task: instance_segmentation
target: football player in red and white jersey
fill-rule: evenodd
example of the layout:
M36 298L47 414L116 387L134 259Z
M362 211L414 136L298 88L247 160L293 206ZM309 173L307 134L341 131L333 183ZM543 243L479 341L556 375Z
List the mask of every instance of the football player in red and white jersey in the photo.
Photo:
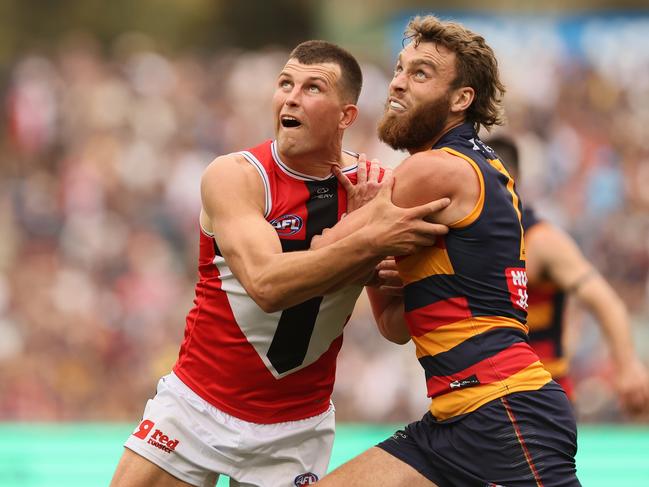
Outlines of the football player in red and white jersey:
M199 278L194 306L187 316L185 335L174 371L160 380L156 396L148 402L141 422L125 444L126 448L113 479L111 486L213 486L221 473L230 477L232 485L275 487L309 485L325 474L333 441L335 413L330 399L335 375L335 360L342 343L342 332L364 282L384 256L409 254L420 246L433 244L436 236L446 232L446 227L423 221L448 203L441 200L405 210L391 204L392 172L342 149L343 132L355 121L362 78L360 67L351 54L325 41L309 41L296 46L279 76L273 100L276 139L241 152L218 157L204 172L201 187ZM353 210L365 223L362 229L333 244L310 251L311 240Z

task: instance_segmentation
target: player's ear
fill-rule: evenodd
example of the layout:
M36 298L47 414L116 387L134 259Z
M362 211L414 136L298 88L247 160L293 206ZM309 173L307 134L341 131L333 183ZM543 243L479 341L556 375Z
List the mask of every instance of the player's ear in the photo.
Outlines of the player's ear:
M340 115L339 128L344 130L353 124L356 119L358 115L358 107L353 104L348 104L343 106Z
M459 112L467 110L473 101L475 97L475 90L471 87L466 86L458 88L452 91L451 96L451 107L450 105L451 112Z

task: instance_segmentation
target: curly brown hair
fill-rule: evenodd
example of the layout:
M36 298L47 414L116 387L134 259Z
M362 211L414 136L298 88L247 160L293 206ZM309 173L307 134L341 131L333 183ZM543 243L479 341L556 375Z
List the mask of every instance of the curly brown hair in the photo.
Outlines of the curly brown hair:
M405 29L404 36L404 42L411 41L417 45L422 42L430 42L442 45L456 53L456 66L457 76L452 84L452 88L468 86L475 90L475 98L466 113L466 120L473 123L477 131L481 125L488 129L495 125L501 125L505 122L502 101L505 89L499 77L498 63L493 51L486 43L483 37L469 30L459 23L448 21L443 21L432 15L413 17Z

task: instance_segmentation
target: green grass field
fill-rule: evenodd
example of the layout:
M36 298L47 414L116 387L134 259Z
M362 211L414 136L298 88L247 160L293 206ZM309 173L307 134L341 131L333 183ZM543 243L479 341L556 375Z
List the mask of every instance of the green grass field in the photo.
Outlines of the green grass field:
M0 487L107 487L122 450L123 441L136 425L119 423L111 424L24 424L6 423L0 425ZM636 487L649 486L649 426L602 426L580 425L579 432L578 474L584 487ZM340 464L391 434L395 428L388 425L373 425L343 424L338 427L331 464L332 468ZM228 485L227 479L223 478L218 483L219 487Z

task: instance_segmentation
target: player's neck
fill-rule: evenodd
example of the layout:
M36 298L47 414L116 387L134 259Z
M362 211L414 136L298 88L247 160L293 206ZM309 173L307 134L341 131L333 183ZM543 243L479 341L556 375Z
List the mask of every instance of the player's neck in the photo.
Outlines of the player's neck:
M408 152L412 155L416 153L424 151L429 150L447 133L451 130L465 122L465 118L449 118L442 130L440 130L436 136L426 143L420 147L414 148L409 148Z
M317 178L325 178L331 175L333 166L344 167L351 166L354 162L354 158L342 152L339 146L337 150L317 151L310 152L293 155L287 155L278 150L278 153L283 163L291 169L300 173Z

